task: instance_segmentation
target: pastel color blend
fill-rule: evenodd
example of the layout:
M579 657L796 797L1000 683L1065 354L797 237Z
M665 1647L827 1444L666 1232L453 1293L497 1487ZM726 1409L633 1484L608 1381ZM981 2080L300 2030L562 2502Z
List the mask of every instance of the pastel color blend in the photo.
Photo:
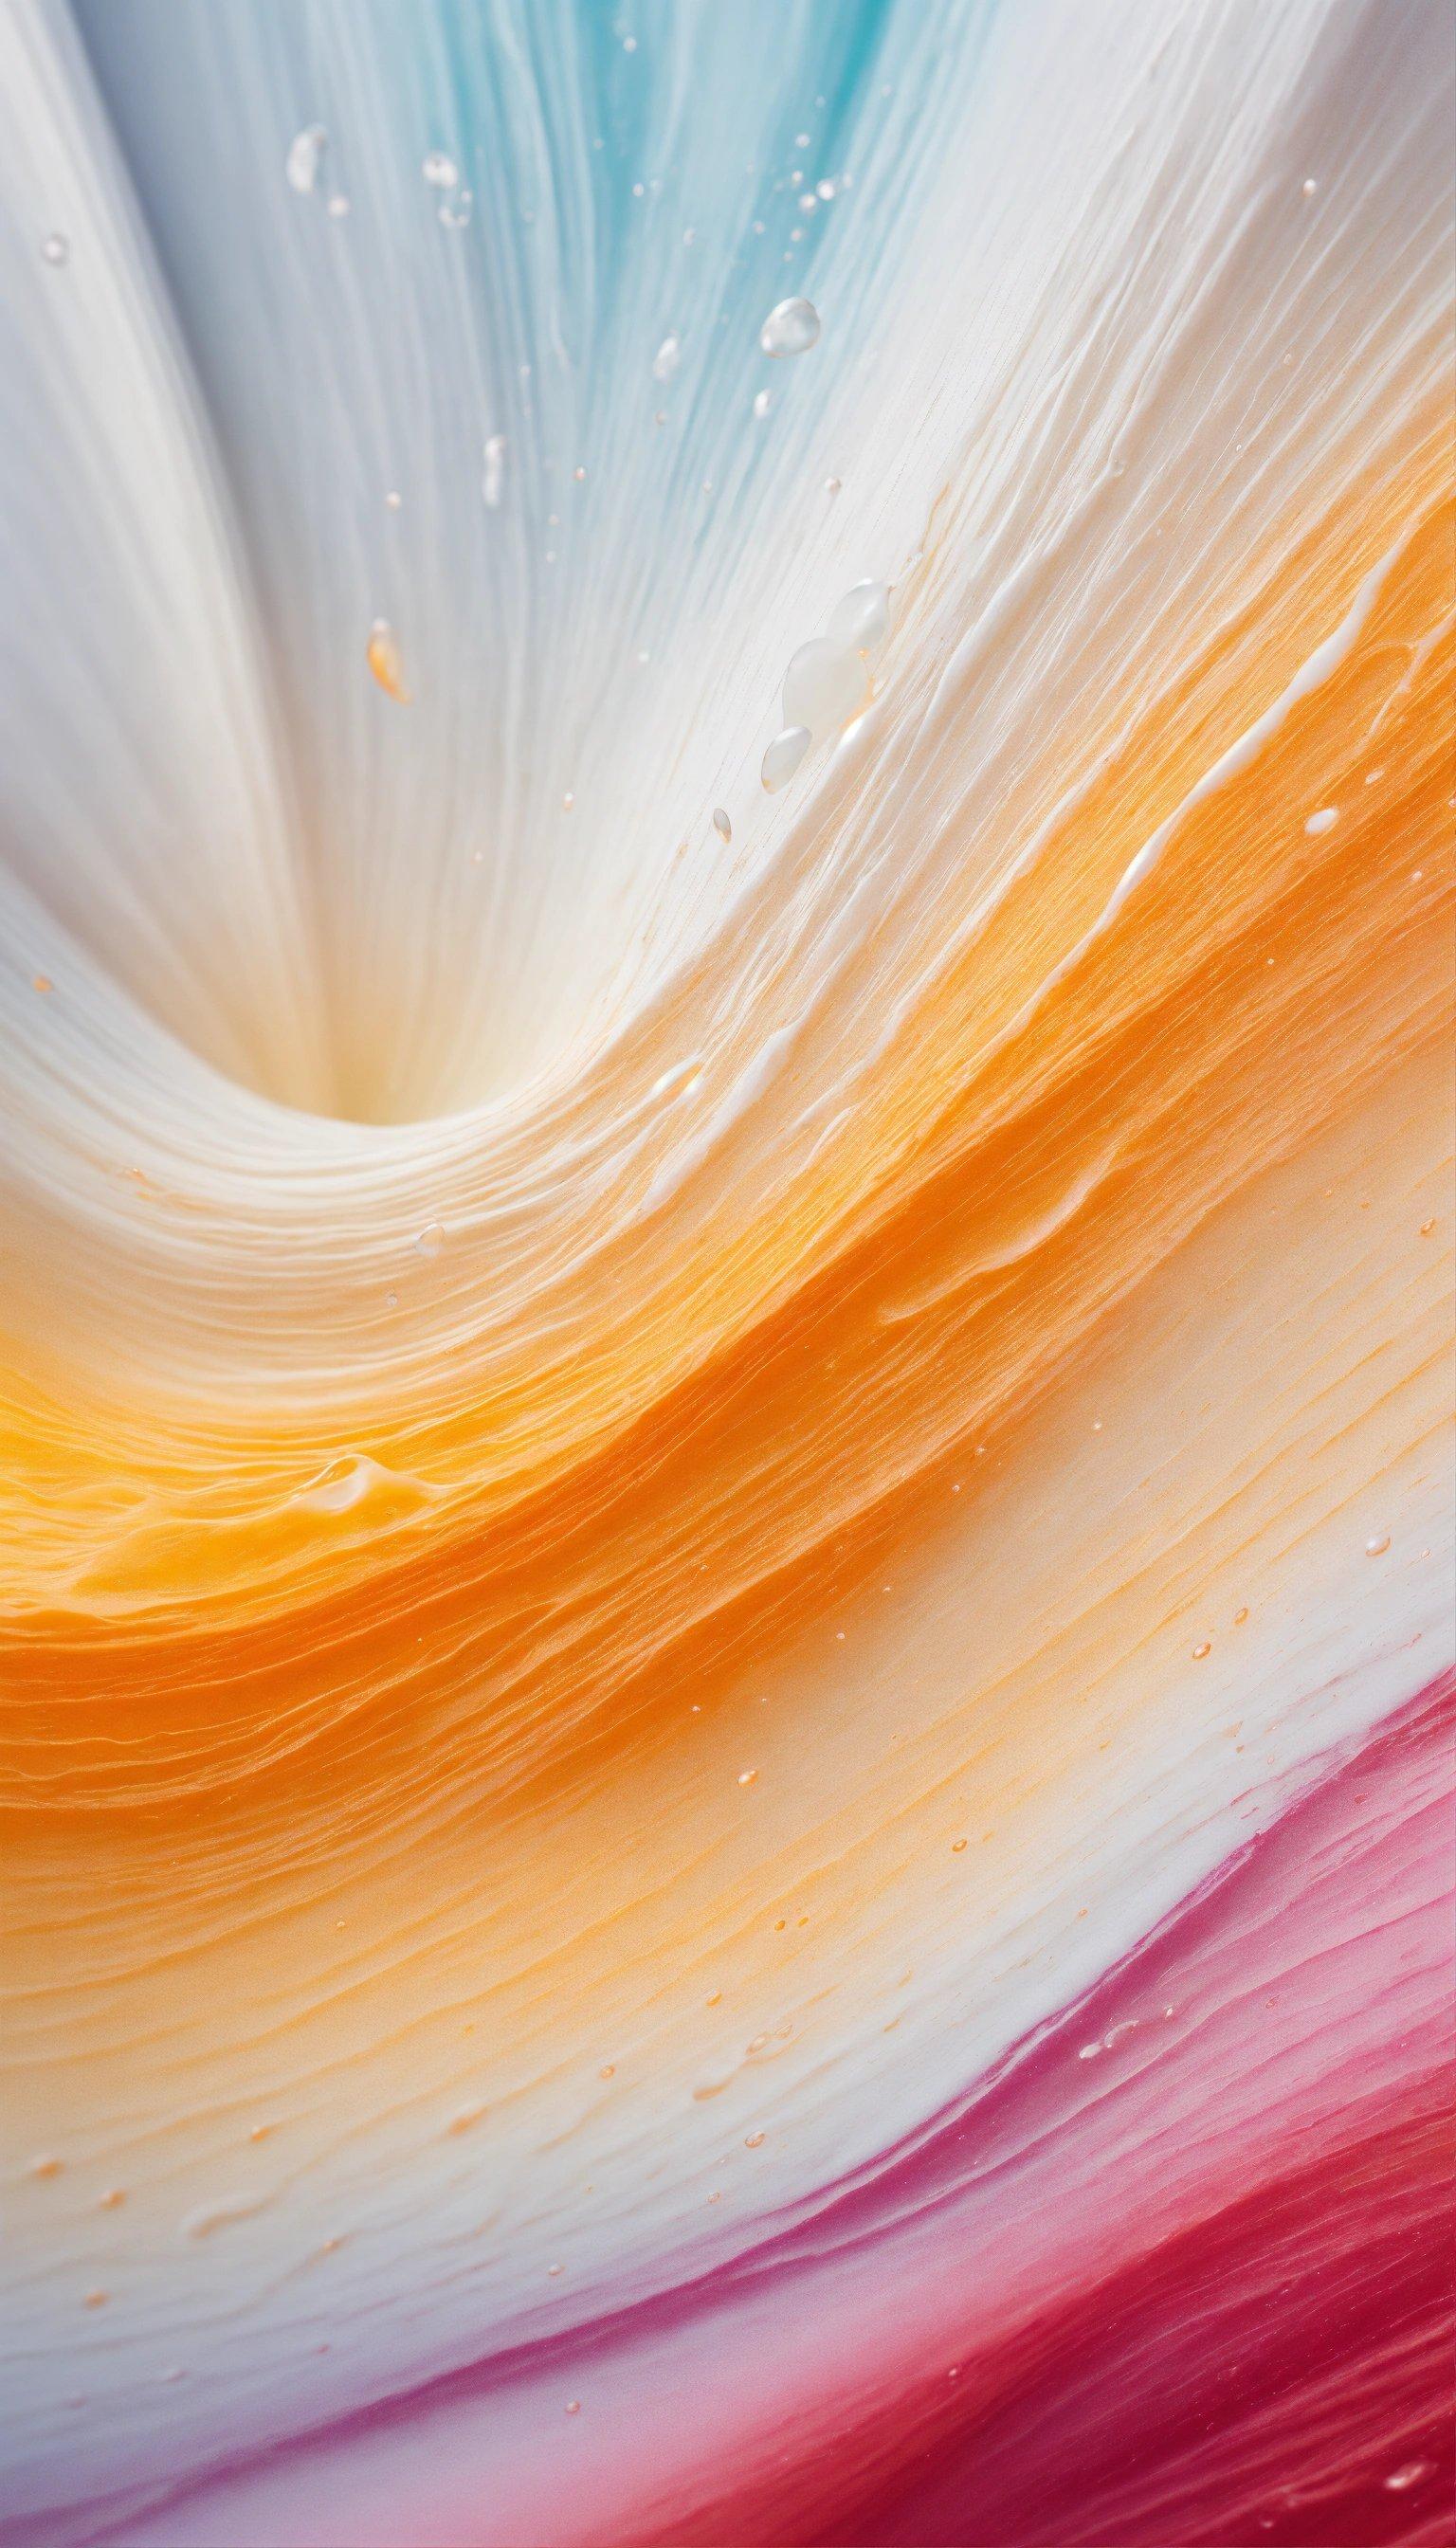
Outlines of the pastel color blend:
M1453 151L1456 29L1436 0L0 0L0 1692L4 1692L2 2548L1450 2548L1456 1626L1452 1591Z

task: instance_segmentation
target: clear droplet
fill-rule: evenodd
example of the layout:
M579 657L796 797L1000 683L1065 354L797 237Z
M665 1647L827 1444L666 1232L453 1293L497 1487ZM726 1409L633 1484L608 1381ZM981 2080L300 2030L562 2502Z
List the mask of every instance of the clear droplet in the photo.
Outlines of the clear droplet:
M1207 1639L1199 1643L1192 1651L1192 1657L1196 1660L1206 1659L1211 1652L1211 1643Z
M379 686L391 697L401 703L410 703L410 693L404 684L402 656L396 634L389 621L382 618L372 624L366 652L368 666Z
M762 765L762 783L766 791L774 792L786 783L796 772L809 748L812 739L809 730L801 726L791 726L780 732L768 747Z
M1366 1543L1366 1554L1371 1557L1382 1555L1389 1549L1391 1543L1389 1532L1370 1537Z
M751 2134L745 2138L745 2147L752 2149L762 2146L766 2137L762 2130Z
M50 265L58 267L67 263L70 251L69 240L62 234L54 231L43 241L41 251L43 258Z
M737 1782L740 1786L745 1787L757 1782L758 1771L751 1769L739 1774Z
M732 829L730 817L723 807L714 808L712 818L713 828L725 845L731 843Z
M884 642L889 626L888 592L884 584L865 580L855 586L836 606L828 621L828 634L835 639L862 652L872 653Z
M837 497L842 491L843 480L836 476L830 476L824 483L824 493L832 499Z
M485 442L482 487L484 501L489 508L496 509L501 503L507 444L505 436L498 433L491 436Z
M662 341L652 362L652 377L660 383L665 384L673 379L680 367L682 356L682 345L680 335L675 330L669 332Z
M328 197L326 207L328 215L335 220L346 218L351 210L350 198L341 192L335 192Z
M847 723L864 704L866 685L864 659L855 648L823 636L800 647L791 658L783 683L782 707L785 729L807 729L810 734L824 735Z
M459 171L457 165L445 152L436 149L428 152L423 159L421 172L427 185L442 190L453 190L459 185Z
M397 513L402 507L403 499L398 491L391 490L386 493L384 500L387 509Z
M1318 811L1306 821L1305 830L1307 836L1319 836L1330 830L1338 820L1338 808L1328 807Z
M761 350L768 356L778 359L799 355L813 347L820 338L821 324L818 313L809 301L801 297L791 297L776 305L763 324L759 339Z
M412 1241L414 1252L425 1258L433 1258L438 1256L445 1242L446 1232L442 1224L434 1222L425 1227Z
M1388 2475L1383 2482L1386 2490L1395 2493L1404 2493L1413 2488L1431 2473L1432 2463L1417 2459L1404 2463Z
M321 125L314 124L300 131L289 146L285 165L288 184L299 194L306 195L314 193L327 140L325 129Z
M769 413L772 404L772 393L767 390L761 390L754 398L752 411L756 420L761 420Z

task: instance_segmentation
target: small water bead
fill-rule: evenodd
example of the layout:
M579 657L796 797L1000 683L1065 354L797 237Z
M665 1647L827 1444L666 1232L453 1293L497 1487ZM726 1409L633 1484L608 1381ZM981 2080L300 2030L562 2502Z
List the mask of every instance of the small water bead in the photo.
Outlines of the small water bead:
M815 191L821 201L828 202L834 199L837 191L834 181L826 178L819 181Z
M763 786L767 792L774 792L785 784L795 774L809 749L812 738L809 730L801 725L786 727L769 745L764 756L761 774Z
M62 233L52 232L42 242L41 253L45 261L54 267L61 267L68 262L70 251L69 240Z
M843 483L841 479L835 476L831 476L824 481L824 493L832 499L837 497L842 491Z
M384 500L386 508L393 512L398 512L402 507L403 499L399 491L391 490L385 494Z
M855 648L828 636L814 639L797 649L790 661L783 683L782 710L785 727L822 735L847 723L864 703L866 676L863 655Z
M436 149L428 152L423 159L421 172L426 184L439 190L452 191L459 185L459 171L457 165L445 152Z
M109 2292L103 2288L98 2287L90 2290L84 2295L84 2307L93 2310L107 2305L110 2298Z
M1399 2494L1409 2491L1417 2485L1432 2472L1432 2463L1417 2459L1402 2464L1384 2479L1383 2484L1387 2491Z
M348 196L340 192L334 192L327 200L326 209L329 216L336 220L346 218L351 210L351 204Z
M756 1782L759 1773L755 1770L751 1769L739 1774L737 1783L742 1787L746 1787Z
M828 635L841 643L871 654L885 641L889 625L889 591L882 583L866 580L855 585L834 608L827 624Z
M761 350L771 358L781 359L799 355L811 349L820 340L821 324L818 313L807 299L795 296L778 303L771 312L762 326L759 339Z
M1205 1640L1196 1645L1192 1652L1192 1656L1194 1660L1206 1659L1211 1652L1211 1641Z
M373 1482L383 1474L376 1463L366 1457L344 1456L329 1464L296 1499L306 1508L331 1513L348 1511L363 1499Z
M482 483L482 492L485 504L492 509L499 508L502 498L507 444L505 435L497 433L487 438L484 447L484 467Z
M1312 197L1318 190L1318 181L1313 178L1307 178L1302 185L1302 193L1307 198Z
M712 820L713 828L725 845L731 844L732 830L730 816L724 808L718 807L713 810Z
M450 230L460 230L469 226L474 199L471 190L463 189L453 203L442 203L438 210L438 219L441 225Z
M818 208L818 198L816 194L806 193L799 196L798 201L798 210L807 215L812 215L816 213Z
M1391 1545L1390 1534L1385 1533L1370 1537L1365 1544L1365 1553L1372 1558L1385 1554Z
M574 481L579 484L585 483L588 473L585 466L580 465L575 468L573 475Z
M302 196L314 193L327 140L325 129L321 125L314 124L300 131L289 145L285 164L287 180L292 189Z
M755 2149L763 2145L766 2136L762 2130L751 2134L745 2138L745 2147Z
M56 2156L46 2153L36 2157L31 2164L31 2174L40 2179L49 2179L59 2175L62 2165L61 2160Z
M756 420L761 420L769 413L772 403L772 392L762 389L753 400L752 411Z
M366 650L366 658L369 669L379 686L392 698L401 704L410 702L410 693L404 684L402 656L396 633L388 620L381 618L373 621Z
M661 384L666 384L674 378L680 367L682 356L682 344L680 334L675 330L669 332L662 341L654 357L652 365L652 377Z
M420 1230L412 1242L414 1252L423 1257L431 1259L438 1256L445 1242L446 1232L442 1224L433 1222Z
M1330 830L1338 820L1338 808L1328 807L1316 812L1307 821L1304 828L1307 836L1319 836Z
M564 2412L569 2415L575 2415L581 2412L581 2403L578 2399L566 2402Z

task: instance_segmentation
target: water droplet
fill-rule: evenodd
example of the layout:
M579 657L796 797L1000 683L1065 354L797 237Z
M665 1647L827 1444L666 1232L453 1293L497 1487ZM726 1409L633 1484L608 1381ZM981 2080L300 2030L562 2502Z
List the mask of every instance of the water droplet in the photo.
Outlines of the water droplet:
M827 178L819 181L815 191L822 202L833 201L837 191L833 180Z
M41 253L46 262L56 267L64 266L68 261L70 250L69 240L62 233L54 232L46 237L42 244Z
M125 2204L127 2197L125 2189L117 2188L110 2188L105 2190L99 2198L99 2209L114 2210L120 2208Z
M1390 1548L1390 1533L1370 1537L1366 1543L1366 1554L1371 1557L1382 1555Z
M363 1499L373 1482L384 1474L372 1459L356 1455L344 1455L331 1462L296 1497L295 1502L306 1508L331 1513L349 1510Z
M49 994L53 989L53 982L51 978L44 973L38 972L32 976L32 987L39 994Z
M89 2309L96 2309L104 2306L109 2302L110 2296L108 2290L98 2287L90 2290L84 2295L84 2306Z
M828 620L828 634L841 643L871 654L882 644L888 632L888 592L885 585L872 581L856 584L835 607Z
M818 343L821 330L819 315L812 304L802 297L792 297L777 304L771 312L761 328L759 340L761 350L770 357L779 359L800 355Z
M1432 2463L1418 2459L1404 2463L1388 2475L1383 2482L1386 2490L1395 2493L1405 2493L1417 2485L1431 2473Z
M732 839L732 829L730 817L723 807L716 807L712 816L713 828L725 845L730 844Z
M761 420L769 413L772 404L772 393L767 390L760 390L753 400L752 411L756 420Z
M403 498L398 491L390 490L385 495L384 501L387 509L397 512L402 508Z
M373 622L366 650L368 667L379 686L392 698L401 704L410 702L410 694L404 684L402 658L396 634L388 620L381 618Z
M482 486L484 501L489 508L495 509L500 506L502 495L507 444L505 436L498 433L487 438L484 447L484 468Z
M1197 1660L1206 1659L1211 1652L1211 1641L1205 1640L1196 1645L1192 1652L1193 1659Z
M62 2165L60 2158L50 2154L44 2154L34 2159L31 2166L32 2175L41 2179L51 2179L60 2173Z
M412 1242L414 1253L426 1258L433 1258L438 1256L445 1242L446 1232L442 1224L435 1222L425 1226Z
M831 476L824 481L824 493L832 499L837 497L842 491L843 481L836 476Z
M755 1770L751 1769L739 1774L737 1783L742 1787L746 1787L756 1782L759 1773Z
M351 210L350 198L341 192L335 192L328 197L326 207L328 215L335 220L346 218Z
M781 731L767 748L762 767L762 784L767 791L774 792L785 784L797 770L810 746L811 733L801 725Z
M762 2146L766 2137L764 2131L756 2131L745 2138L745 2147L752 2149Z
M1313 178L1308 178L1303 181L1302 192L1305 197L1312 197L1318 190L1318 181Z
M816 213L818 208L818 196L813 193L804 193L798 197L798 207L801 212L807 215L812 215Z
M669 332L662 341L652 363L652 377L660 383L665 384L672 380L680 368L682 356L682 347L680 335L675 330Z
M421 172L426 184L434 188L448 191L453 190L459 185L459 170L454 161L443 151L436 149L428 152L423 159Z
M1304 828L1307 836L1319 836L1330 830L1338 820L1338 808L1328 807L1316 812L1307 821Z
M312 194L315 189L322 157L327 144L327 134L321 125L314 124L299 132L290 144L285 163L288 184L300 195Z
M577 2415L581 2411L581 2402L577 2400L571 2400L566 2403L564 2411L568 2415Z
M470 189L462 189L454 202L444 202L439 206L437 218L442 226L451 230L462 230L469 226L474 198Z
M585 482L588 474L585 465L578 465L573 472L574 481L579 484Z
M790 660L782 689L782 712L785 729L807 729L810 734L823 736L848 722L864 705L866 685L865 668L862 655L853 647L823 636L801 646Z
M555 2279L564 2273L564 2265L560 2262L554 2262L548 2268L548 2276Z
M967 1848L967 1842L965 1838L957 1838L952 1845L953 1855L961 1853Z
M599 2076L604 2080L610 2079L615 2074L615 2065L609 2062L601 2065Z

